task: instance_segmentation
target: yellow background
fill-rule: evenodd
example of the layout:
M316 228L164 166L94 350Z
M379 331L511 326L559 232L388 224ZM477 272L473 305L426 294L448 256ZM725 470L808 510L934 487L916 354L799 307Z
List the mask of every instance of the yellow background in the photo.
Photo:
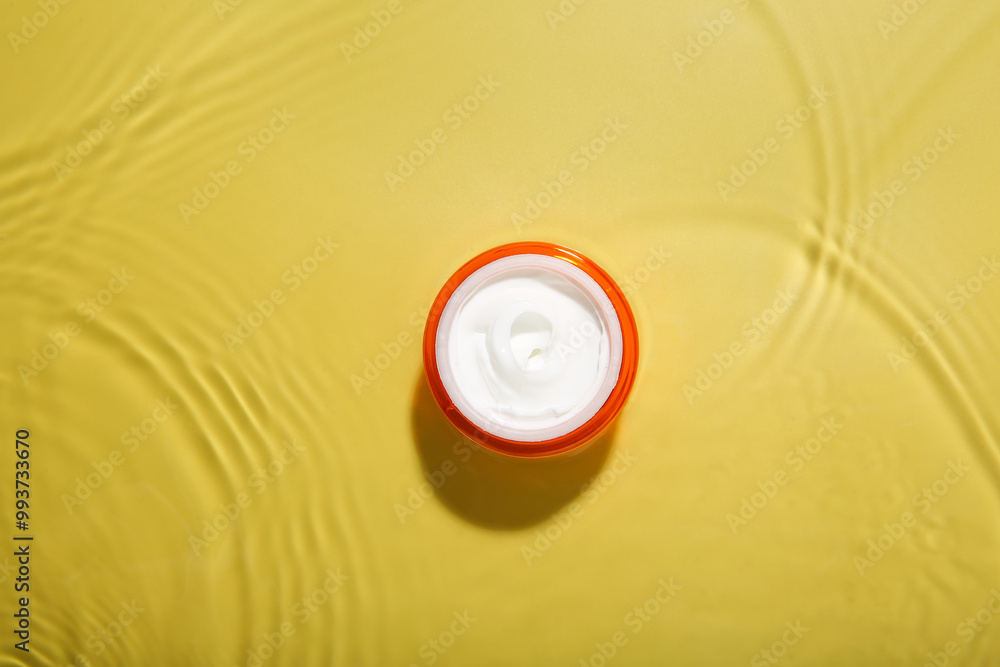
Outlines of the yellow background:
M613 665L920 665L950 647L949 665L992 665L1000 661L1000 619L966 632L1000 583L1000 472L997 399L1000 382L1000 283L987 268L1000 251L998 228L1000 7L994 2L606 2L294 2L17 2L0 8L0 176L2 519L0 563L3 665L252 665L275 632L286 634L262 665L596 665L616 636ZM592 257L628 288L642 336L639 378L613 433L576 457L522 463L471 452L442 420L422 385L421 318L441 285L467 258L500 243L531 239L566 244ZM14 438L20 427L31 431L31 654L13 649ZM610 121L623 128L593 159L580 157ZM654 601L662 580L681 586L666 604ZM635 607L658 610L636 631ZM816 450L800 467L792 450ZM400 161L422 163L402 178ZM301 600L325 600L305 615Z

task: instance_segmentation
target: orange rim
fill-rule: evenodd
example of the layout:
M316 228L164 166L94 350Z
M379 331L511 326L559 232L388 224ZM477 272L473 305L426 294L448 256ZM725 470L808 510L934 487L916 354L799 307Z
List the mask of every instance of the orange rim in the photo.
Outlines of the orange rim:
M437 296L430 310L424 332L423 351L425 371L431 392L447 418L466 437L495 452L518 457L539 457L552 456L578 448L598 436L615 418L626 403L636 376L638 361L638 332L632 311L622 291L615 282L600 266L581 254L567 247L543 242L519 242L500 246L484 252L464 264L446 283ZM488 264L508 256L522 254L544 255L565 261L581 269L599 285L611 302L620 324L622 335L622 361L618 379L610 395L600 409L583 425L564 435L548 440L533 442L520 442L499 437L481 429L464 416L454 403L443 385L438 368L436 349L437 330L442 313L455 290L472 274Z

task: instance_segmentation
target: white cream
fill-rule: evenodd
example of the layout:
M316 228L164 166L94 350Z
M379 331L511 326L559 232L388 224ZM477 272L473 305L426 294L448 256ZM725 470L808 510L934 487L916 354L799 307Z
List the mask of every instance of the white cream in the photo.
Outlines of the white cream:
M524 254L505 257L478 269L455 290L442 313L435 340L438 369L444 388L463 415L479 428L498 437L525 442L537 442L565 435L586 423L602 407L616 385L622 361L622 332L612 304L599 285L582 270L566 261L542 255Z

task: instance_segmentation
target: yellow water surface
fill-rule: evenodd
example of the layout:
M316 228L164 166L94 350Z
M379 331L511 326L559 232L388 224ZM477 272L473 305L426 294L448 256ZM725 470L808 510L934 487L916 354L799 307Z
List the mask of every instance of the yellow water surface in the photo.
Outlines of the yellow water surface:
M1000 86L1000 6L996 1L548 0L487 3L417 0L359 2L18 0L0 6L0 522L0 665L425 666L999 665L1000 661ZM420 346L424 317L438 289L464 261L491 247L522 239L569 245L600 263L626 290L640 326L640 368L631 399L611 432L577 456L519 462L478 451L447 424L424 385Z

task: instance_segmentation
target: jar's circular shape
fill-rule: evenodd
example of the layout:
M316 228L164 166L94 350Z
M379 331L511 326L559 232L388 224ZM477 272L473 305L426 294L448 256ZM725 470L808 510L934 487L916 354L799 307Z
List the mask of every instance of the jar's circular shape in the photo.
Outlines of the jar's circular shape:
M449 420L466 436L493 451L517 457L548 457L578 448L595 438L611 423L623 407L634 383L638 360L638 336L634 316L623 293L610 276L594 262L569 248L540 241L508 244L484 252L466 263L448 280L433 303L425 327L423 345L425 371L432 394Z

